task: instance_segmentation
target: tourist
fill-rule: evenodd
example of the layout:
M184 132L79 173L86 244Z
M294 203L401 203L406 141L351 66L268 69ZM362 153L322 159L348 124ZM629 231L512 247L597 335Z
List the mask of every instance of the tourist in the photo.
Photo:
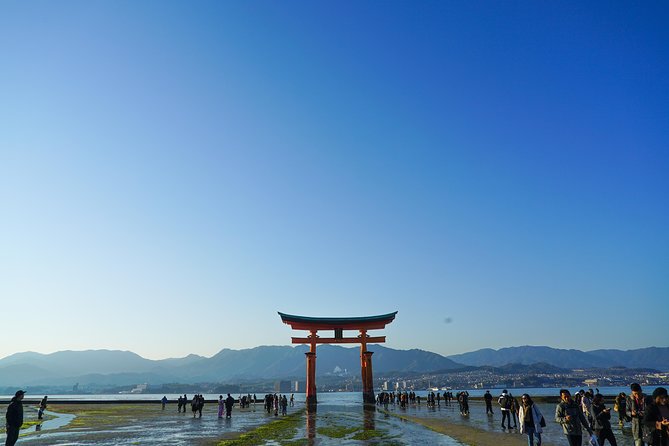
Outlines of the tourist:
M462 391L457 394L457 398L459 403L461 415L465 416L469 416L469 412L468 397L469 395L467 391Z
M22 401L26 392L22 390L18 390L15 394L7 408L6 415L6 446L14 446L18 438L20 429L23 423L23 406Z
M506 389L504 389L498 399L498 404L500 405L502 414L502 420L501 425L503 429L507 428L505 425L505 421L507 419L508 429L511 429L511 423L510 410L512 403L511 399Z
M486 414L491 416L493 415L492 402L493 397L488 389L485 393L484 398L486 406Z
M647 404L643 422L645 429L644 441L650 446L669 446L669 399L667 389L663 387L657 387L652 394L652 402Z
M545 420L539 409L528 394L523 394L521 397L521 403L519 406L518 419L520 426L520 434L525 433L528 437L528 446L535 446L534 440L536 437L536 446L541 446L542 441L541 438L542 428L545 427Z
M582 412L588 421L591 426L593 422L591 417L592 393L589 389L582 397L580 403Z
M225 406L225 402L222 395L219 395L218 406L218 417L219 419L223 418L223 414Z
M517 424L516 417L518 413L519 409L519 404L516 398L510 393L509 394L509 398L511 399L510 416L513 420L514 424L514 429L517 429ZM510 426L510 421L509 424Z
M631 394L628 398L627 405L631 418L632 430L632 434L635 446L643 446L642 429L642 424L645 413L646 400L647 396L643 394L641 386L637 383L630 384Z
M234 397L233 399L229 393L228 392L225 402L226 418L231 418L232 409L234 405Z
M42 420L43 418L44 411L46 410L47 406L47 402L48 396L44 396L40 403L38 413L38 420Z
M284 416L287 414L288 399L287 399L286 395L283 395L281 401L281 411Z
M624 428L624 421L628 421L626 412L627 402L627 397L624 391L618 394L615 400L614 410L618 413L619 425Z
M161 402L162 410L165 410L165 407L168 400L166 396L163 396L162 400L161 398Z
M590 410L591 412L592 427L596 434L598 440L599 446L603 446L605 441L608 440L611 446L618 446L610 424L610 409L605 407L603 400L603 394L597 393L593 398Z
M193 418L197 417L196 416L199 404L199 399L197 394L195 394L191 402L191 407L193 415Z
M561 402L556 406L555 421L562 426L563 432L567 438L569 446L581 446L582 442L582 429L586 429L592 437L593 433L581 409L580 405L573 400L570 393L567 389L561 389L560 394Z

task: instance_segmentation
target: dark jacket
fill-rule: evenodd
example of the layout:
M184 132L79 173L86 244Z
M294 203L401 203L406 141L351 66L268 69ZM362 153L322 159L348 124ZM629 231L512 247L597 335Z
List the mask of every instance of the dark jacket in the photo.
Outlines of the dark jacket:
M584 415L579 404L572 400L568 403L563 401L556 406L555 421L562 426L565 435L582 435L582 429L585 428L590 433L592 432ZM570 415L570 421L566 420L566 415Z
M233 408L234 404L235 401L233 397L229 396L225 399L225 406L227 411L229 411Z
M23 408L21 400L13 398L7 408L6 417L6 424L10 427L20 428L23 423Z
M590 415L593 421L592 428L597 431L605 430L606 429L611 430L610 417L611 419L610 411L604 411L605 407L603 404L599 405L592 404L590 411Z
M647 405L645 413L642 422L645 429L652 432L654 441L648 446L652 446L666 444L669 435L666 429L660 430L656 429L656 422L662 421L663 418L660 412L658 405L653 402Z

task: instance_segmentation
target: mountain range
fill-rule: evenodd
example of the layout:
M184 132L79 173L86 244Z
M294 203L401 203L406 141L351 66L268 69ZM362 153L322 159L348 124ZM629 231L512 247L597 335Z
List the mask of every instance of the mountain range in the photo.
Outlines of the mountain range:
M583 351L571 349L558 349L542 346L522 346L497 349L484 349L462 354L447 356L452 360L465 365L474 366L503 366L509 364L526 364L545 363L558 367L571 369L578 368L605 368L616 367L639 368L650 368L664 371L669 370L669 348L652 347L625 351L613 349L604 349L588 351Z
M91 384L104 385L128 385L144 382L155 384L174 383L227 382L257 379L304 378L305 370L304 352L308 351L308 346L261 346L255 348L239 350L224 349L210 358L194 355L174 359L150 360L128 351L104 350L64 351L48 354L29 352L19 353L0 359L0 387L10 386ZM486 349L447 357L420 349L400 350L374 345L369 348L374 351L373 364L375 374L395 372L399 373L449 371L471 367L486 366L500 368L510 365L532 365L547 370L553 367L565 369L619 367L648 368L669 371L669 348L652 347L634 350L598 350L588 351L556 349L548 347L528 346L504 348L498 350ZM348 370L353 375L359 374L359 348L346 348L334 345L318 346L317 374L321 375Z

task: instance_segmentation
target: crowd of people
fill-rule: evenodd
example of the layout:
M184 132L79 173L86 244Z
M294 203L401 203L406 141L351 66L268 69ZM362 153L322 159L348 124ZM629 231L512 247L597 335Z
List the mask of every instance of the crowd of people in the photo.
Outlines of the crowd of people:
M584 430L590 435L592 444L617 446L617 442L611 426L611 408L606 406L603 395L598 390L578 391L573 397L568 389L560 389L560 402L556 406L554 420L561 428L569 446L582 446ZM630 386L631 392L629 396L622 392L615 397L613 410L618 416L618 422L621 427L630 422L634 446L669 446L669 405L666 388L660 387L656 388L651 396L645 395L639 384L635 383ZM528 446L541 446L541 437L547 421L540 409L534 402L529 394L523 394L519 400L505 389L497 399L502 418L501 425L502 429L513 429L527 435ZM454 398L458 403L461 416L469 416L469 393L465 391L457 392L454 397L451 392L437 393L429 391L426 399L428 407L439 407L443 401L448 406ZM390 404L406 409L410 405L420 405L420 397L410 390L403 392L382 392L377 395L376 404L387 409ZM493 416L493 402L494 398L490 392L486 391L483 397L486 408L486 415Z
M579 390L573 397L568 389L560 389L560 402L556 406L554 420L562 429L569 446L582 446L584 429L590 435L592 444L604 446L607 441L611 446L618 446L611 425L611 409L605 405L603 395L598 392ZM628 397L623 391L615 397L613 411L618 414L618 423L622 427L629 421L635 446L669 446L669 395L664 387L657 387L651 395L644 394L640 385L635 383L630 386L631 393ZM529 394L523 394L519 402L510 392L504 390L497 399L502 416L502 429L516 429L527 436L529 446L541 446L541 437L547 421ZM23 420L23 399L26 392L19 390L11 400L6 413L6 446L12 446L16 443ZM421 397L414 392L382 392L377 395L376 404L387 408L390 403L404 409L411 405L421 405ZM455 398L450 391L443 394L428 392L426 403L428 407L439 407L442 401L449 406L453 398L458 402L461 416L469 416L469 393L465 391L457 392ZM288 405L294 406L294 396L268 393L263 398L265 411L276 416L280 413L286 415ZM226 399L220 394L218 402L218 418L231 418L235 399L228 393ZM193 417L201 417L205 401L203 394L195 394L190 402ZM241 409L256 404L257 398L251 394L238 397ZM185 413L190 401L185 394L177 399L177 411ZM487 417L493 416L492 403L493 397L487 390L484 396ZM47 406L46 395L39 404L38 419L42 419ZM164 409L168 401L164 396L160 403Z

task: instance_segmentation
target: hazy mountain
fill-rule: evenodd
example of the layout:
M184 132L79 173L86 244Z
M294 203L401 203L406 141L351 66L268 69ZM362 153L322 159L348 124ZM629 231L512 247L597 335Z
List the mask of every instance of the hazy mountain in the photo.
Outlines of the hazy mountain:
M154 361L144 358L131 352L106 350L66 351L46 355L29 352L12 355L0 360L0 386L21 385L66 385L77 382L83 384L94 383L98 384L121 385L143 382L159 383L174 382L217 382L248 379L272 379L304 376L306 346L291 347L285 346L261 346L252 349L236 350L224 349L210 358L193 355L181 358ZM369 349L374 352L373 367L376 372L393 371L425 371L444 370L463 367L449 359L437 354L421 350L396 350L373 344ZM332 345L318 346L317 375L347 371L353 374L359 374L360 361L359 348L348 348Z
M0 367L0 387L5 386L22 386L34 382L47 382L51 383L55 379L59 378L59 376L47 370L37 366L29 364L16 364L16 363Z
M622 366L630 368L648 368L669 371L669 348L650 347L646 348L625 351L610 349L604 349L589 351L588 353L597 357L611 366Z
M57 385L87 384L124 385L146 382L154 384L169 383L225 382L255 379L305 378L305 354L309 347L301 345L296 347L284 346L264 346L241 350L224 349L210 358L193 355L162 360L150 360L128 351L97 350L56 352L48 355L29 352L12 355L0 360L0 386ZM392 372L411 373L445 371L464 368L468 366L489 366L495 373L528 372L561 372L565 369L618 367L669 370L669 348L650 348L626 351L614 350L596 350L588 352L532 346L514 347L496 350L488 349L447 357L421 350L397 350L372 344L374 373L379 374ZM347 348L336 345L320 345L317 351L317 375L349 373L358 376L360 366L359 347Z
M447 357L459 363L474 366L503 366L507 364L526 364L545 363L554 366L568 369L623 366L629 368L649 368L661 370L669 370L669 347L660 348L656 347L624 351L612 349L606 350L596 350L585 352L578 350L557 349L544 346L523 346L517 347L502 348L498 350L490 349L483 349L467 353Z

